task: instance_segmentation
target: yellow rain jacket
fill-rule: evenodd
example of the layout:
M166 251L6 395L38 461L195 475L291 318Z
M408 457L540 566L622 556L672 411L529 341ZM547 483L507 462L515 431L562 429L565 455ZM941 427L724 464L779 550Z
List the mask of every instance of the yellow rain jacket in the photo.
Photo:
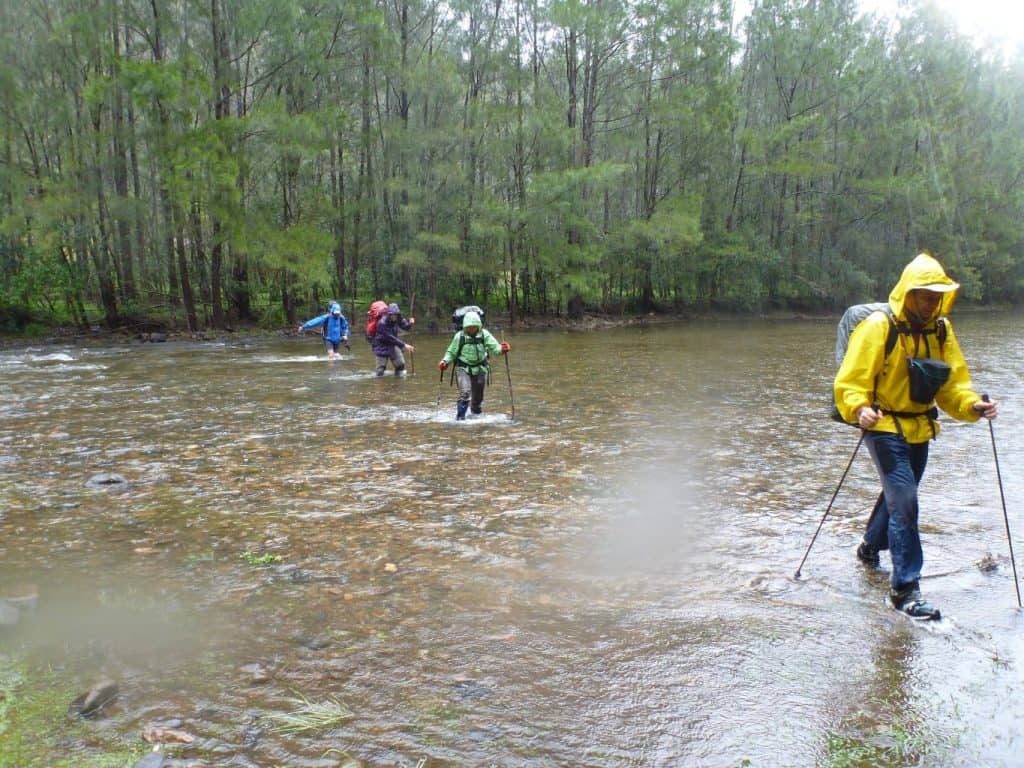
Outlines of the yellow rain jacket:
M946 413L959 421L977 421L981 415L971 407L982 399L973 391L967 366L949 320L944 318L947 333L942 344L936 334L898 333L898 341L889 355L885 354L886 341L890 330L890 321L882 312L875 312L864 319L850 335L848 349L834 382L834 398L839 411L846 422L857 423L857 410L876 401L885 414L872 431L902 433L910 444L925 442L938 434L939 424L931 422L927 414L931 407L911 401L907 357L930 357L942 360L951 367L949 379L938 391L934 402ZM937 319L948 315L955 301L959 285L946 275L941 265L930 255L920 254L908 264L890 295L888 303L899 328L910 329L904 305L907 293L916 287L942 291L942 300L935 315L923 328L935 332ZM893 417L890 412L921 415Z

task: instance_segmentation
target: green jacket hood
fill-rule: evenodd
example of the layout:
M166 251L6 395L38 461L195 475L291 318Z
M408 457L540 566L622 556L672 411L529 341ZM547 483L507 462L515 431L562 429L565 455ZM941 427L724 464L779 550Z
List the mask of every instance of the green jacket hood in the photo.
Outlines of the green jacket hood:
M474 326L480 328L483 326L479 316L476 312L470 311L464 315L462 325L463 329Z
M889 305L896 319L902 321L906 321L905 302L908 292L914 289L926 289L943 293L937 316L946 316L950 313L955 302L960 285L949 277L936 259L926 253L922 253L915 257L905 268L898 282L889 295Z

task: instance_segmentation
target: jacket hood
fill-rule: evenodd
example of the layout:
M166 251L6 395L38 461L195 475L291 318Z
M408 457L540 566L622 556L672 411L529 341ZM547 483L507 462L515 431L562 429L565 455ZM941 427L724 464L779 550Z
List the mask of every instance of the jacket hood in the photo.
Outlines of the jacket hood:
M400 309L398 303L392 303L388 305L388 314L396 315L400 314Z
M333 302L330 306L330 314L342 314L341 306L337 302Z
M960 285L948 276L938 261L930 255L923 253L915 257L905 268L898 282L889 295L889 305L895 317L901 321L906 321L905 303L908 292L914 289L925 289L941 293L942 297L937 316L945 316L949 314L955 302Z
M478 328L482 327L481 319L477 313L469 310L464 316L462 325L463 329L474 326Z

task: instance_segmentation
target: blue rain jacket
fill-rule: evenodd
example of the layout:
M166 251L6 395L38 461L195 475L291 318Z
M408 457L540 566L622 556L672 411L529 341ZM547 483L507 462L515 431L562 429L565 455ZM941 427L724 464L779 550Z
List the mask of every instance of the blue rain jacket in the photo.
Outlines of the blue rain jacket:
M310 329L322 325L322 334L325 339L333 343L341 343L342 337L349 337L349 326L347 320L341 312L340 305L336 303L331 305L331 311L308 321L301 326L303 330Z

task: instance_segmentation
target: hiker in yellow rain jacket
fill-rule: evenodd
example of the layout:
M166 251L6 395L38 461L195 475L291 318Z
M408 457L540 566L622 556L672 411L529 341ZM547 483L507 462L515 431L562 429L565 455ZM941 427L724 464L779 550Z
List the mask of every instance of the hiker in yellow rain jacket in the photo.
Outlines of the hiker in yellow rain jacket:
M981 417L996 418L996 402L985 402L972 388L969 373L948 316L960 285L947 276L940 263L928 254L920 254L907 265L889 297L889 313L875 311L852 331L847 351L834 382L835 403L843 419L865 430L865 440L880 476L883 489L870 516L856 556L868 566L878 567L880 550L889 549L892 562L890 598L897 609L916 619L940 619L940 611L923 599L918 586L923 560L918 524L918 486L927 464L929 441L939 434L936 406L959 421L976 421ZM891 353L886 354L889 333L897 334Z

